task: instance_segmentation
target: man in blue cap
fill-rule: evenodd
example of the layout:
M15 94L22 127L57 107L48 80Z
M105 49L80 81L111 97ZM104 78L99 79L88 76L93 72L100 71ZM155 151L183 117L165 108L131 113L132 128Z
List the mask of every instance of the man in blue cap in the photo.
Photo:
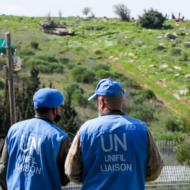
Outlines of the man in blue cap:
M19 122L11 126L6 139L0 164L0 190L34 190L41 189L50 190L54 189L58 190L62 189L61 185L64 186L68 184L69 180L65 174L64 168L64 164L70 145L70 141L66 133L54 125L60 120L60 106L64 99L62 94L58 90L47 88L42 88L35 93L33 97L35 113L36 113L35 118Z
M104 190L126 189L133 190L145 190L145 182L149 182L157 179L161 172L163 165L163 160L162 160L158 149L150 132L144 123L139 120L125 116L122 110L124 91L119 83L110 79L103 79L98 84L94 95L91 96L88 100L96 98L100 117L88 121L82 125L73 142L65 162L65 172L70 180L78 184L82 185L82 190L95 190L93 189Z

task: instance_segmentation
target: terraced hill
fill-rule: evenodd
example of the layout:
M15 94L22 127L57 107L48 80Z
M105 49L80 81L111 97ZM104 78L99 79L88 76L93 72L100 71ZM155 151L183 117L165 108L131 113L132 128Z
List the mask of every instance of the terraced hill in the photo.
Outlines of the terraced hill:
M116 19L107 19L105 23L99 18L94 20L88 21L79 20L73 17L63 18L61 22L66 23L67 27L75 30L75 36L60 36L45 34L39 30L39 22L46 21L46 18L23 17L7 16L0 16L0 38L4 38L5 31L11 31L14 45L17 50L17 54L23 59L22 70L17 75L18 79L15 85L21 86L22 82L27 81L29 75L29 71L32 65L36 66L40 72L41 86L48 86L51 81L54 88L60 89L63 93L68 89L72 89L72 104L76 107L78 114L78 118L81 124L86 120L97 116L97 109L94 102L88 103L86 100L93 92L99 79L109 77L121 82L125 89L126 93L124 108L125 113L132 117L136 117L145 121L156 139L163 139L172 140L174 137L174 131L181 129L180 117L186 117L190 108L190 61L189 57L190 51L190 24L186 23L176 23L173 21L166 21L165 25L163 30L149 30L140 28L135 26L134 21L126 22L122 22ZM163 37L168 33L177 35L176 40ZM31 49L31 41L36 41L39 45L37 49ZM5 62L5 58L0 58L1 69ZM1 80L4 81L4 76L0 71ZM58 17L51 20L59 21ZM4 90L0 90L1 95Z

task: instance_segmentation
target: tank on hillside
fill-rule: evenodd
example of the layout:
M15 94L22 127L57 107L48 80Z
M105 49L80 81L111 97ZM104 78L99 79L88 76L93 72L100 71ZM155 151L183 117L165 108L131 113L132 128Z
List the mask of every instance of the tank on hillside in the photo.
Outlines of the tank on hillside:
M66 28L66 26L67 25L63 24L53 21L50 21L46 22L41 22L40 25L40 30L45 33L59 35L61 36L66 35L74 35L75 31L71 29Z

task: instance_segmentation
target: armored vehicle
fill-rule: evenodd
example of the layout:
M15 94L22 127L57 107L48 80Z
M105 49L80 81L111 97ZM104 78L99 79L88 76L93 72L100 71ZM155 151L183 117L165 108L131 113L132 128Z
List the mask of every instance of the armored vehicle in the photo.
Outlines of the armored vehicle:
M66 25L62 24L59 23L51 20L52 21L44 22L40 23L40 30L45 33L58 35L62 36L65 35L74 35L75 31L71 29L66 28Z

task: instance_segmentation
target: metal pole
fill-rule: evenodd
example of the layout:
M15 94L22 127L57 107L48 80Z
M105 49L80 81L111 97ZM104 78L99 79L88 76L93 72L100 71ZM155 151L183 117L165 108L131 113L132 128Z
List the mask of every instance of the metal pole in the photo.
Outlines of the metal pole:
M6 34L5 32L6 40L6 49L7 61L7 65L8 73L7 71L8 87L9 94L10 110L10 122L12 126L15 122L16 124L16 114L15 93L14 89L13 72L13 60L12 56L11 39L11 35L8 31Z

